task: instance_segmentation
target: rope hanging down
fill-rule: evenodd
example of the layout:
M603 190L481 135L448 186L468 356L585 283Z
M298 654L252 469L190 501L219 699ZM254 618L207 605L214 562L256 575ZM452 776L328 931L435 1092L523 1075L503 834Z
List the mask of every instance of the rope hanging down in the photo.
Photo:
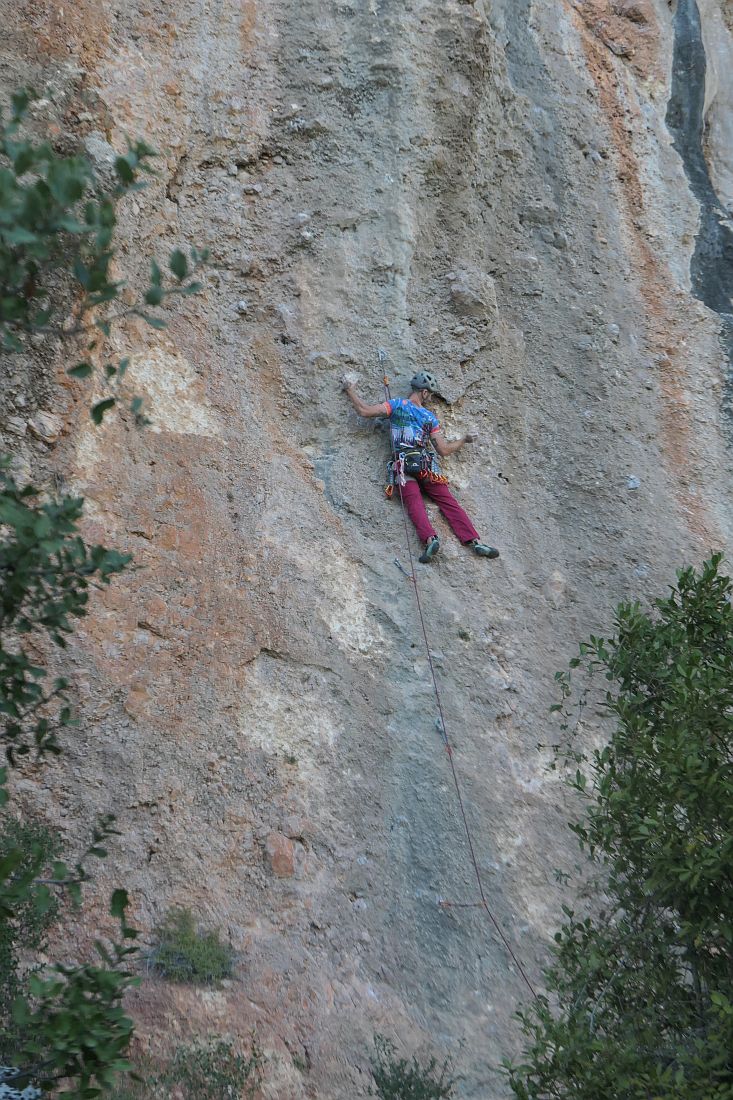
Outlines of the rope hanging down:
M479 907L483 909L534 999L537 995L522 965L488 904L477 859L473 838L466 814L463 796L455 765L452 746L449 737L424 617L411 545L409 525L404 502L401 478L399 474L395 479L398 487L405 532L405 540L410 566L409 574L395 559L401 571L412 581L420 625L426 651L439 718L438 726L448 756L471 861L477 884L480 900L475 903L462 904L442 902L443 907L458 908ZM385 371L383 381L386 401L391 400L389 380ZM380 365L384 365L387 355L381 348L378 353ZM397 463L399 458L396 446L392 441L393 461Z

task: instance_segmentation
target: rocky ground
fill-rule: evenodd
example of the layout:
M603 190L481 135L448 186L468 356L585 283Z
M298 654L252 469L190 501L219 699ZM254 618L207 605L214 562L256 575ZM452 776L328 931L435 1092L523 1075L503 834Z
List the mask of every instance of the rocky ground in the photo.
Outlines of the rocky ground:
M195 243L212 251L204 294L177 310L164 333L127 324L114 337L154 423L141 433L121 416L94 431L77 392L54 381L51 351L11 365L2 433L20 468L56 474L88 498L89 535L133 552L139 568L100 597L71 654L84 725L47 792L28 784L30 796L75 839L99 810L114 809L124 834L101 883L127 883L139 925L148 931L173 903L191 905L203 923L222 929L237 951L236 981L204 993L147 979L131 1001L143 1035L160 1049L180 1036L220 1032L246 1037L255 1026L268 1058L266 1096L279 1100L365 1096L373 1032L455 1057L463 1100L497 1100L507 1094L494 1065L518 1048L513 1013L528 991L481 909L446 910L439 901L473 902L477 896L414 604L399 506L383 498L384 425L357 419L338 388L343 371L358 371L363 396L382 399L381 347L394 393L421 367L439 374L448 400L436 407L449 437L474 428L481 439L445 464L459 496L502 558L478 561L445 534L441 558L417 571L449 734L491 910L535 983L564 897L553 872L574 864L564 793L535 746L552 738L553 676L586 632L608 630L618 599L660 595L678 567L730 542L727 323L698 276L703 209L694 167L706 166L718 225L731 202L729 116L733 46L723 0L700 2L699 67L672 79L678 11L664 0L327 0L83 0L0 0L6 33L0 64L5 88L29 81L54 93L46 111L59 142L82 142L102 169L127 134L144 135L161 151L158 177L122 213L121 274L139 278L150 256ZM707 125L668 126L670 96Z

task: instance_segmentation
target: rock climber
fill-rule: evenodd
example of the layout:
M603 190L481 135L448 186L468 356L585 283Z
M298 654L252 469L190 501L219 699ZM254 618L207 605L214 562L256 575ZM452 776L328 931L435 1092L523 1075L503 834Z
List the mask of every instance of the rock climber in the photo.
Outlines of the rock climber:
M411 378L409 397L386 400L377 404L369 404L363 401L356 392L353 380L347 376L342 380L344 390L358 414L367 418L389 417L393 458L388 465L387 495L392 496L395 482L401 490L401 495L418 535L426 546L418 561L426 563L436 556L440 548L438 536L428 517L422 493L435 501L457 537L478 555L495 559L500 555L497 549L482 542L469 517L450 491L447 478L440 473L435 452L442 458L459 451L465 444L475 442L476 436L469 433L452 442L445 440L438 418L426 405L433 395L440 396L437 380L430 372L420 371Z

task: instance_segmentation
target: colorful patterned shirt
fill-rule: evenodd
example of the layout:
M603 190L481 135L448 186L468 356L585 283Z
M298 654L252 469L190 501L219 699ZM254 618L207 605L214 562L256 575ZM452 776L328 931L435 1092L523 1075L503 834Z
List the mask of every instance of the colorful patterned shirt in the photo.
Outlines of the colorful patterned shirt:
M390 421L391 440L393 449L407 445L421 447L426 446L431 436L440 431L440 423L435 414L405 398L396 398L384 403L385 412Z

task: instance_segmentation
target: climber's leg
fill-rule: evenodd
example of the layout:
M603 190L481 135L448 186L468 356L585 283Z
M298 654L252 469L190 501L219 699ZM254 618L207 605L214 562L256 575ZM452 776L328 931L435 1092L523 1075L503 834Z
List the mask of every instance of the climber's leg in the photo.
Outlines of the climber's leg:
M451 492L447 484L439 482L431 482L425 478L423 485L425 492L435 501L454 532L462 543L468 543L479 539L479 535L465 511L459 504Z
M405 484L402 488L402 497L409 516L415 527L419 538L426 543L431 538L436 537L436 532L428 517L420 487L414 479L408 477ZM400 492L398 488L395 497Z

